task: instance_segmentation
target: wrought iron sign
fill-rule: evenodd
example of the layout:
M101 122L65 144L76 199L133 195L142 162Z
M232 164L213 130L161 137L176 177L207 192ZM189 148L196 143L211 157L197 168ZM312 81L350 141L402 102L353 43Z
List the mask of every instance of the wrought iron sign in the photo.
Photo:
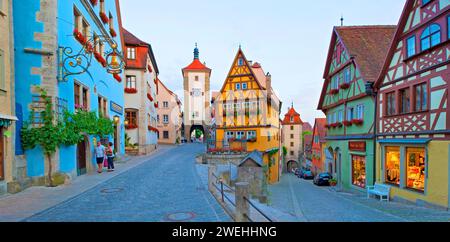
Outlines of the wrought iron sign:
M66 82L69 76L80 75L85 73L89 73L89 69L92 63L93 55L97 60L99 57L104 58L96 52L95 47L101 44L109 43L111 47L111 50L105 53L106 57L104 60L103 66L106 68L108 73L115 74L121 74L125 66L125 61L121 52L117 50L118 45L112 38L103 36L97 36L85 41L81 50L75 53L71 47L59 47L58 54L59 69L58 74L58 81L62 82Z

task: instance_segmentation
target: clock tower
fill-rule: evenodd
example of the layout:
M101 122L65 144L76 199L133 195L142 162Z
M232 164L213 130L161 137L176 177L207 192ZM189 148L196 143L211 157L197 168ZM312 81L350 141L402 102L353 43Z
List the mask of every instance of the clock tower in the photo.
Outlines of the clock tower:
M192 133L199 130L202 131L204 140L207 138L207 125L209 125L211 120L210 105L211 96L210 91L210 81L211 71L205 64L200 61L199 54L199 50L196 43L194 51L194 58L192 63L186 67L182 69L184 84L184 127L186 139L190 142Z

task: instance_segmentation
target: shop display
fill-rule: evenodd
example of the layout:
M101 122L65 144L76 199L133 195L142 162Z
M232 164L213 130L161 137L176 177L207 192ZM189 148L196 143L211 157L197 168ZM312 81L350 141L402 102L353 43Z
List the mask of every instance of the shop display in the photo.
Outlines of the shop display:
M407 187L413 189L417 190L424 191L425 175L425 148L407 148L406 156L407 160L406 165L407 163Z
M352 158L352 184L359 187L364 188L366 187L366 161L365 157L353 155Z
M400 185L400 147L386 147L385 166L385 179L386 183L389 183L395 185Z

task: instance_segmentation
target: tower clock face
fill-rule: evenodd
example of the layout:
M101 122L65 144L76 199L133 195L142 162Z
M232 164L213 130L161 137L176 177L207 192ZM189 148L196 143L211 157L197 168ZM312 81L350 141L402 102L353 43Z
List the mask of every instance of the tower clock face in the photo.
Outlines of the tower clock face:
M192 88L193 95L194 97L198 97L201 96L201 89L199 88L194 88L193 90Z

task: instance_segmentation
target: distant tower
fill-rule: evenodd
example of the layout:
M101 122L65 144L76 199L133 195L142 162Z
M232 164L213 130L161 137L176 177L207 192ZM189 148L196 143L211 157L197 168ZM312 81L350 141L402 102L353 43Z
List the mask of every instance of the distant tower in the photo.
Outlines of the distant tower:
M207 126L210 122L211 117L210 112L210 102L211 98L210 89L210 81L211 71L205 64L200 61L198 47L196 42L194 52L194 58L193 62L182 70L184 81L184 129L186 138L189 142L191 139L191 135L195 130L199 130L203 131L205 140L207 138Z
M342 14L341 16L341 20L340 18L341 24L342 27L344 24L344 18Z

